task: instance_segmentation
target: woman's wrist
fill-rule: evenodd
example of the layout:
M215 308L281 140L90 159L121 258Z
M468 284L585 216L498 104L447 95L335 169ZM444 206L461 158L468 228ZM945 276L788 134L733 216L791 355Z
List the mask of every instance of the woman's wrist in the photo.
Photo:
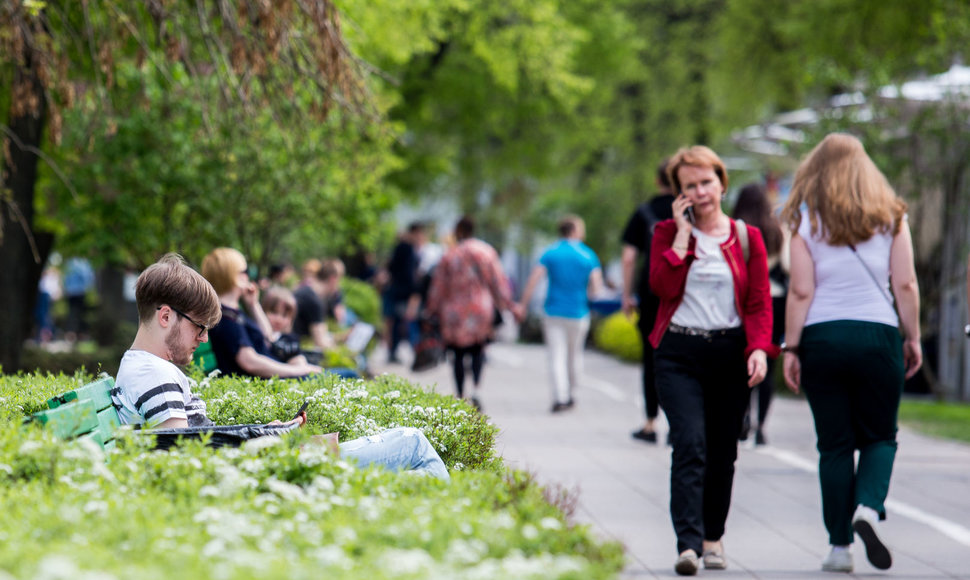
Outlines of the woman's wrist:
M780 347L781 352L785 353L798 354L799 352L799 344L788 344L787 342L783 342Z

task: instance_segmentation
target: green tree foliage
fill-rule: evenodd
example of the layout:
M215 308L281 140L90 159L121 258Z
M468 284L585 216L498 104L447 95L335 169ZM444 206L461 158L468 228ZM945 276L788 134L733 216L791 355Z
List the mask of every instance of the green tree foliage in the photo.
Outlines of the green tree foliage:
M767 114L798 108L818 99L849 91L871 89L916 75L943 72L957 59L970 57L970 5L949 0L797 0L781 3L764 0L727 0L723 18L719 19L717 49L713 56L717 73L718 101L727 117L741 124L764 119Z
M276 0L272 2L178 2L167 0L138 3L11 0L0 5L0 104L7 112L3 208L0 268L14 273L18 264L42 262L49 248L41 234L58 233L62 250L94 254L109 263L140 265L173 248L196 260L214 245L237 245L257 263L373 247L394 227L380 217L400 197L448 196L479 218L484 235L495 242L514 224L547 227L568 210L586 218L590 243L606 261L617 252L619 230L638 202L652 195L656 164L681 146L702 142L728 154L731 130L845 90L870 89L920 73L940 73L956 58L970 56L970 4L948 0L519 0ZM35 200L31 170L8 171L39 155L57 162L46 171L42 198ZM7 282L20 288L14 300L25 313L39 270ZM0 360L10 361L8 344L0 335ZM23 319L0 321L0 328L23 326ZM38 140L47 127L51 145Z
M124 112L128 87L117 81L127 66L155 70L172 83L175 67L183 67L201 86L196 95L206 110L219 112L239 108L258 118L286 119L302 128L311 120L324 120L335 107L355 115L377 114L368 103L359 64L346 48L336 7L328 0L278 0L274 2L177 2L162 0L140 3L120 3L108 1L9 0L0 4L0 104L6 105L0 195L0 271L14 273L0 278L0 292L9 304L0 313L0 365L12 370L18 368L23 339L27 334L40 271L52 247L53 233L42 228L48 220L35 218L37 210L51 208L35 201L38 159L51 157L43 151L45 131L49 138L47 147L59 145L64 132L64 114L78 102L98 105L92 110L108 114ZM54 170L60 179L67 180L73 167ZM165 163L148 159L147 168L164 169ZM291 106L297 91L304 90L299 107ZM83 202L85 193L73 188L74 201ZM187 177L180 169L169 184ZM210 80L217 88L218 98L211 98ZM144 175L143 179L154 181L157 175Z
M60 166L71 168L70 188L56 180L51 182L52 203L65 226L60 248L71 253L100 256L106 263L143 267L167 251L179 251L197 263L211 248L227 245L238 247L255 263L265 267L293 247L337 249L373 245L378 216L389 208L394 196L381 179L395 165L389 150L392 135L364 119L335 111L326 120L301 125L276 119L268 109L245 114L238 108L208 110L196 97L217 99L217 84L188 76L181 67L170 68L167 80L154 70L132 65L118 68L119 82L128 89L116 100L117 112L96 114L94 101L74 108L69 113Z

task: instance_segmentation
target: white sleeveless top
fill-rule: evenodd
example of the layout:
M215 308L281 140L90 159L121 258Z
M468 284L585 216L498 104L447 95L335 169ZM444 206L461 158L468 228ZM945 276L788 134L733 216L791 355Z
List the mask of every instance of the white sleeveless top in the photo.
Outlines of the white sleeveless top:
M807 212L803 211L798 233L805 241L811 254L814 265L815 281L815 293L807 314L806 325L838 320L851 320L881 323L896 327L898 323L896 312L891 304L890 275L890 255L893 238L891 232L882 233L877 231L870 239L855 245L858 255L847 246L832 246L821 238L821 230L814 237L811 233L811 225ZM867 272L859 258L863 260L871 273Z

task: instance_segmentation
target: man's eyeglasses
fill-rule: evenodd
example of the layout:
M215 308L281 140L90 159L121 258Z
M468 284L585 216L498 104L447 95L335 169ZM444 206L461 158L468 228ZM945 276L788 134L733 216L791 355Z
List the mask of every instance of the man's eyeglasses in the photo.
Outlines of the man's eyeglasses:
M197 339L201 340L204 335L211 329L204 325L197 322L187 315L179 310L173 307L169 306L171 310L175 312L179 316L187 320L199 329L199 333L197 335ZM162 309L160 305L157 309L158 310Z

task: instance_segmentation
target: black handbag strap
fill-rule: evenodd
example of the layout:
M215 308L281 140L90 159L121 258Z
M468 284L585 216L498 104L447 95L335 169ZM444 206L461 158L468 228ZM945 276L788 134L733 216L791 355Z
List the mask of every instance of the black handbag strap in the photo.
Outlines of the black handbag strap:
M848 244L849 247L860 262L873 282L877 287L890 306L895 309L894 301L891 296L887 294L886 290L882 286L872 271L861 257L853 244Z

